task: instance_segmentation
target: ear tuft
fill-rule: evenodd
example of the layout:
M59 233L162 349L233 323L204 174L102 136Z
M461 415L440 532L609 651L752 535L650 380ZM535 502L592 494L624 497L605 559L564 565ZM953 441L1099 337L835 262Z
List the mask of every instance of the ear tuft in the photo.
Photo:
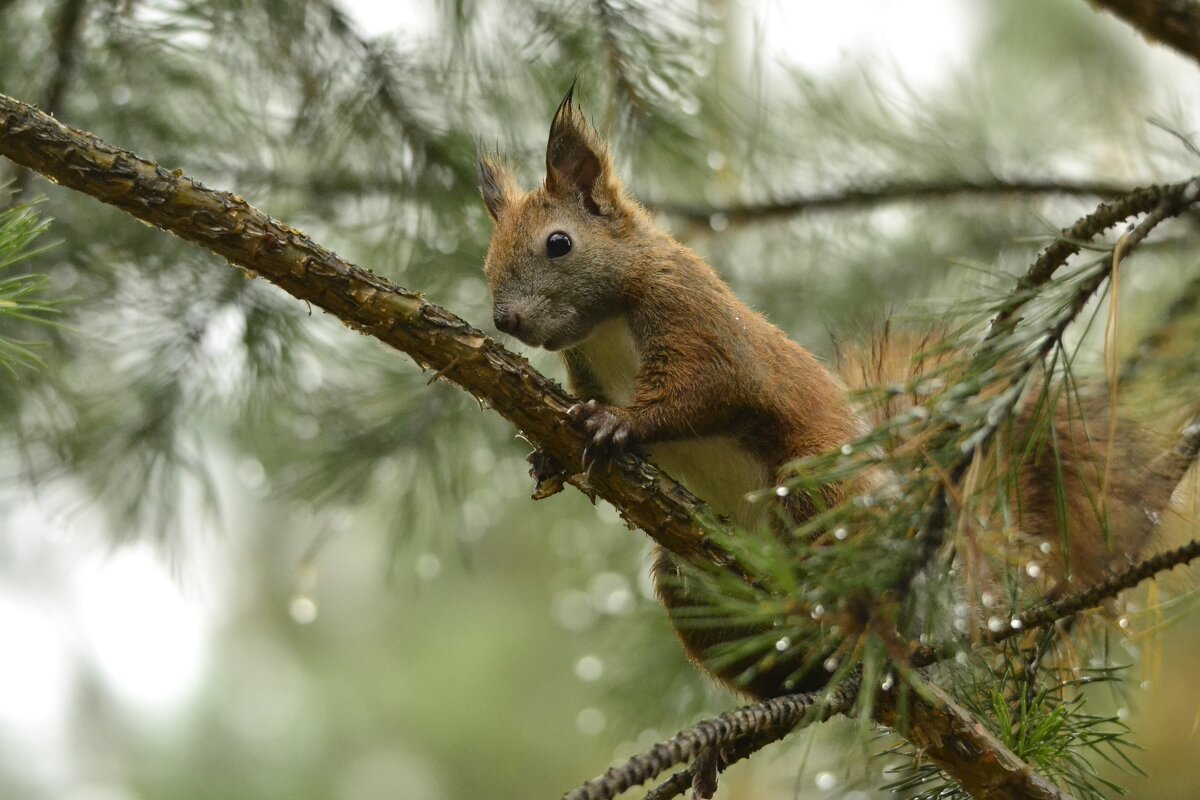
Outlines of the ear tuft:
M573 103L574 81L552 119L546 154L547 169L546 184L550 191L582 204L587 211L595 215L606 216L619 210L621 190L615 176L611 159L603 142Z
M511 172L496 160L481 153L477 159L478 178L480 191L488 211L493 220L498 220L501 213L512 201L519 192L516 181Z

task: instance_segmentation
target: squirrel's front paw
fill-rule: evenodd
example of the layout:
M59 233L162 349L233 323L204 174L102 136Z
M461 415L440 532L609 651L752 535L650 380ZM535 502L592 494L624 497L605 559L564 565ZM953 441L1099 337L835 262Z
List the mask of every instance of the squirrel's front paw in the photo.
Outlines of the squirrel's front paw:
M594 400L572 406L568 411L568 417L589 435L589 441L584 451L583 458L585 470L590 468L596 458L606 457L610 458L623 452L634 443L631 425L622 411L605 405Z

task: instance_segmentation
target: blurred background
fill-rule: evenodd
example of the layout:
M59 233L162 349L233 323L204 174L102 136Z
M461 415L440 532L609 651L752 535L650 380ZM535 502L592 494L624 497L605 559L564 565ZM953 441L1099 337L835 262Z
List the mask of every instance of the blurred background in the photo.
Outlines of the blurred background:
M186 244L0 162L1 207L27 204L48 225L13 272L46 275L39 298L57 304L54 328L0 314L0 337L27 342L35 354L0 371L0 797L24 800L139 800L212 797L365 800L558 797L606 766L738 701L702 678L683 659L647 584L648 540L573 490L534 504L517 433L450 385L434 384L405 358ZM52 111L65 122L244 198L349 258L494 331L481 265L491 227L474 186L475 147L498 148L529 185L540 179L547 122L573 78L582 107L609 138L631 190L726 276L740 295L822 356L890 314L931 314L1006 287L1051 235L1097 205L1096 188L1179 180L1199 172L1200 94L1197 67L1080 0L848 0L838 3L731 0L467 0L387 3L364 0L0 0L0 91ZM1130 664L1128 690L1107 702L1134 730L1146 776L1119 775L1136 796L1194 798L1200 790L1199 628L1192 618L1156 632L1160 612L1113 635L1114 662ZM730 771L720 798L882 797L887 742L844 720L804 734ZM1119 340L1131 352L1197 274L1196 252L1166 226L1123 272ZM1172 381L1200 370L1191 333L1162 348L1129 392L1149 415L1174 412L1185 399ZM902 196L796 209L784 201L884 186ZM1084 339L1078 369L1100 371L1101 339ZM1063 191L999 190L1001 182L1052 184ZM552 356L528 353L539 370L563 376Z

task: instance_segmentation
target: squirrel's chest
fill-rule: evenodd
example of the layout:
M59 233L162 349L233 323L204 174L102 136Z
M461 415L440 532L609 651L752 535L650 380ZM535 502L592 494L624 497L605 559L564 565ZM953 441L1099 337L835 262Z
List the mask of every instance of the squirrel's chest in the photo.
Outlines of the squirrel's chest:
M771 468L732 436L708 436L651 444L648 448L651 459L722 515L728 516L744 527L755 527L764 521L768 503L748 503L746 495L768 486L773 479ZM614 319L601 324L576 350L593 382L611 404L621 407L627 406L633 394L641 362L640 349L624 319Z

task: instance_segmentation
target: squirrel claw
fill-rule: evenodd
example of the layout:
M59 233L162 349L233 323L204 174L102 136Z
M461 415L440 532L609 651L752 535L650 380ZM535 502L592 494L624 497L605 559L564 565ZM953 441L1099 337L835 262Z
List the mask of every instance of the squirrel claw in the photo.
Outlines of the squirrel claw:
M585 447L582 460L585 473L589 474L597 461L615 456L625 451L632 442L633 438L631 426L622 412L594 400L590 400L585 403L576 404L568 410L568 417L589 435L589 441Z

